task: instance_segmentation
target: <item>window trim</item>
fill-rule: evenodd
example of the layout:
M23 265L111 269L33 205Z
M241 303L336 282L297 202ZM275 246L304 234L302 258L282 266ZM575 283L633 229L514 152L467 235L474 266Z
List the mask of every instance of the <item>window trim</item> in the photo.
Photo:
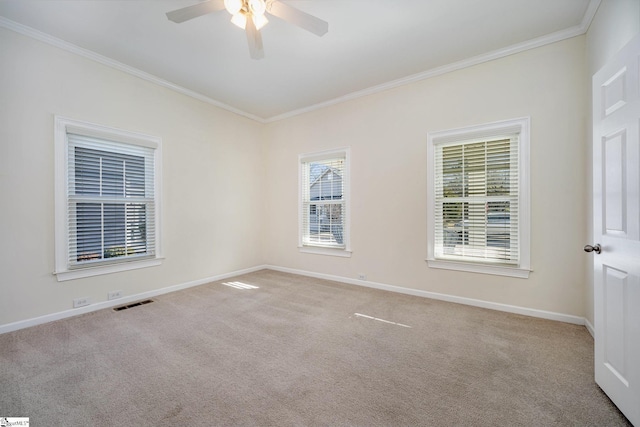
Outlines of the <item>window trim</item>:
M350 238L351 197L350 190L350 146L340 148L310 153L300 154L298 157L298 248L300 253L307 253L311 254L344 257L350 257L352 253ZM336 248L321 246L307 245L303 244L303 205L304 163L339 157L344 155L345 161L344 173L342 178L344 206L345 205L343 238L344 242L344 248Z
M434 268L522 278L528 278L531 269L530 260L530 125L530 117L519 118L443 131L429 132L427 138L427 254L426 261L429 267ZM516 132L519 136L518 148L519 154L518 164L519 182L519 230L520 246L519 263L515 266L507 266L481 262L435 259L435 146L439 144L495 137Z
M59 281L64 281L160 265L163 261L161 238L161 164L162 160L161 149L161 138L82 121L54 116L54 147L55 169L54 183L55 217L55 269L54 273ZM114 261L107 264L70 267L68 263L69 250L68 249L69 233L67 205L68 201L68 132L90 137L94 137L116 142L141 146L154 149L154 191L155 213L155 254L152 258L134 259L124 259L120 261Z

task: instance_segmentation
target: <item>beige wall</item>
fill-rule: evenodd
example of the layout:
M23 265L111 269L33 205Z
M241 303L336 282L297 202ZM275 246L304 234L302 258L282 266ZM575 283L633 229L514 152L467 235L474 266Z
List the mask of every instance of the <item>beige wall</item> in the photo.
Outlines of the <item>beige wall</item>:
M260 139L263 125L5 29L0 29L0 192L2 203L0 217L0 325L72 309L73 298L88 296L95 303L105 301L108 291L123 290L125 297L263 264L261 242L263 153ZM163 246L166 259L161 266L91 278L60 282L51 274L54 269L53 125L54 115L58 115L161 137L163 144Z
M587 219L583 212L586 197L584 144L587 112L584 36L564 41L267 125L266 135L267 177L266 241L268 246L266 261L273 265L354 279L362 272L373 282L579 316L584 314L585 259L582 248ZM426 138L428 132L491 122L525 116L531 116L532 264L533 272L527 280L495 276L431 269L426 264ZM297 154L341 147L352 146L352 258L343 258L299 253L297 247Z
M602 0L586 36L588 69L590 77L599 70L605 63L609 59L631 40L635 36L640 32L640 2L636 0Z
M588 71L587 86L586 90L589 95L589 103L591 99L591 77L618 51L640 32L640 0L603 0L586 35L586 44ZM589 256L586 267L585 310L585 317L593 326L593 257ZM587 155L587 182L592 183L592 136L591 111L589 107L589 119L585 148ZM593 239L592 219L592 189L590 185L585 210L588 214L587 235L585 242L591 243Z

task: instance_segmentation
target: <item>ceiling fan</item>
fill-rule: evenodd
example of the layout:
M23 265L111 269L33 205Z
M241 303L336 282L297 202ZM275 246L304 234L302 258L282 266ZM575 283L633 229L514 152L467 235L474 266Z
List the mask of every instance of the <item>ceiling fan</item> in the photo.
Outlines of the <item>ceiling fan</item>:
M232 15L231 22L245 30L248 42L251 59L262 59L264 54L261 35L259 31L268 21L264 13L273 15L319 36L323 36L329 30L327 22L277 0L206 0L194 5L179 9L166 13L169 20L179 23L211 13L225 9Z

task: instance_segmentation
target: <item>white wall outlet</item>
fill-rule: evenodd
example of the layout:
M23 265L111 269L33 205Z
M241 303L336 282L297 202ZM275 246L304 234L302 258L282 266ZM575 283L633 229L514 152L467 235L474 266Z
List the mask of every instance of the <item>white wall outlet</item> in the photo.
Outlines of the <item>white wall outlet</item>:
M366 275L363 273L359 273L358 275L358 279L361 280L366 280Z
M108 292L108 300L112 300L120 298L123 296L123 291L121 290L116 290L118 291L114 291Z
M73 307L76 308L86 306L92 303L89 297L83 297L81 298L77 298L73 300Z

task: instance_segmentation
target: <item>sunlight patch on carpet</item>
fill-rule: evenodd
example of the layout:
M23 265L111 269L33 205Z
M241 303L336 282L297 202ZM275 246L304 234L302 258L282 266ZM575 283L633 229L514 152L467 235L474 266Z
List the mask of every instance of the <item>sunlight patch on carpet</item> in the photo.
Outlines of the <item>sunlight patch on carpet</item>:
M382 319L358 313L354 313L355 316L361 317L386 323L395 325L407 328L411 328L412 327L404 324L403 324Z
M257 289L260 287L253 285L248 284L241 282L236 282L238 281L234 282L228 282L222 283L223 285L231 287L238 289L247 290Z

